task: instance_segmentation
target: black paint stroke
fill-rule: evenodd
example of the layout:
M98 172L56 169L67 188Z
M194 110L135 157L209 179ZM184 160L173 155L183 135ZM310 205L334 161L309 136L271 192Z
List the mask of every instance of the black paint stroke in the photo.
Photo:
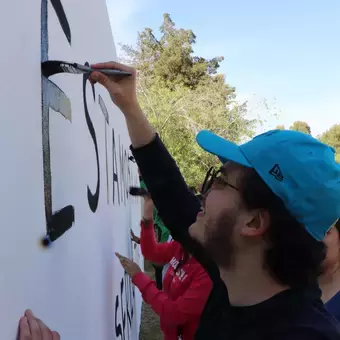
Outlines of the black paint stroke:
M51 3L53 7L54 8L59 21L63 31L70 45L71 43L71 30L64 10L62 4L60 0L51 0Z
M125 281L126 291L127 292L126 297L127 295L126 302L126 306L127 316L130 328L132 328L132 324L134 312L135 294L134 285L133 285L129 276L125 275L124 277Z
M118 312L119 306L119 295L116 296L115 305L115 331L116 337L121 337L122 340L123 338L123 332L121 324L117 321Z
M101 96L99 94L98 98L100 107L105 119L105 127L104 125L105 133L105 145L106 165L106 174L107 184L106 182L107 188L107 204L109 204L109 180L108 161L108 151L107 147L108 141L107 132L107 128L109 124L109 116L108 111L104 102Z
M41 5L41 62L48 60L48 9L48 5L47 0L42 0Z
M72 115L71 104L70 100L66 95L56 84L49 80L48 81L48 90L47 88L49 105L50 108L64 116L64 118L72 123Z
M125 339L125 334L126 320L126 316L124 312L123 298L124 286L124 279L122 279L121 282L120 288L121 288L120 292L121 302L121 308L122 324L124 337Z
M117 137L115 137L115 132L112 128L112 145L113 183L113 204L115 204L115 200L116 192L118 193L118 204L120 205L121 203L125 205L129 200L133 199L129 194L129 189L133 180L131 169L131 157L127 151L121 143L120 136L118 134L118 144L117 141ZM133 198L137 201L139 199ZM119 169L119 176L118 173L118 167ZM118 158L119 162L116 162Z
M70 205L64 207L58 211L53 213L52 208L52 182L51 167L50 144L50 135L49 112L50 108L64 116L68 120L71 122L72 116L71 104L69 99L61 89L51 81L43 76L42 77L41 89L42 103L42 140L44 188L45 213L47 234L53 233L52 241L59 237L67 230L71 227L74 222L74 207ZM41 5L41 62L48 60L48 5L47 0L42 0Z
M109 116L108 111L104 102L101 96L99 95L98 94L99 104L100 106L105 119L106 123L109 124Z
M135 300L135 288L131 281L130 277L125 273L120 283L120 292L116 295L115 304L115 331L116 337L120 337L121 340L130 339L130 334L132 329L133 323L134 310ZM118 322L118 317L119 313L121 317L121 322Z
M42 138L43 160L44 185L45 207L45 211L47 226L50 224L53 216L52 209L52 183L51 166L50 143L50 124L49 122L50 108L61 114L68 120L71 122L71 104L69 99L59 87L45 77L42 77Z
M100 182L100 175L99 158L97 140L95 130L91 119L88 110L86 92L86 85L89 75L85 74L83 76L83 95L84 109L86 121L88 128L94 144L96 156L97 170L97 184L95 193L93 195L88 185L87 188L87 193L89 206L92 212L96 212L98 205L99 200ZM95 101L95 91L93 85L92 87L93 95ZM84 65L89 66L88 61Z
M115 189L117 186L117 191L118 203L120 206L120 192L118 178L118 169L117 156L116 149L115 136L115 132L113 128L112 130L112 161L113 167L112 165L113 173L113 206L115 203Z
M126 150L120 141L120 135L119 138L119 158L120 162L121 184L121 201L125 203L123 204L126 205L129 195L128 169L129 163L128 154Z
M123 147L121 144L120 140L120 136L118 137L119 141L119 156L120 166L121 182L120 180L121 188L121 200L124 205L126 205L126 203L125 192L127 188L126 187L125 177L124 166L124 160L123 156L124 154Z
M48 221L47 230L47 235L50 242L53 242L60 237L68 230L71 228L73 223L75 219L74 214L74 207L70 205L68 205L53 214L51 221Z
M126 197L127 201L129 197L129 185L130 181L129 172L129 165L128 154L125 148L124 153L124 167L125 171L126 189Z

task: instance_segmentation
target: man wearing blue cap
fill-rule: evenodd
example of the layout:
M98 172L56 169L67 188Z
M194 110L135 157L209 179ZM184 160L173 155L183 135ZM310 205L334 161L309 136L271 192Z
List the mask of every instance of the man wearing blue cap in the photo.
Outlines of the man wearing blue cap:
M339 325L324 308L317 282L325 255L324 236L340 217L340 167L334 160L334 150L308 135L292 131L271 131L257 137L245 144L238 146L207 131L200 132L196 138L202 148L219 157L223 166L217 170L210 169L203 186L203 211L200 202L189 190L175 162L150 125L139 107L136 96L135 70L117 63L93 64L94 68L111 68L132 72L132 78L114 79L94 71L89 80L102 84L109 92L113 101L124 113L132 144L132 151L150 193L164 222L174 238L198 259L208 272L213 282L213 289L204 310L195 339L272 340L303 340L340 339Z
M323 272L319 279L319 284L322 291L322 300L324 301L326 309L340 322L340 219L338 222L328 231L324 241L327 247L327 254L325 260L323 264Z

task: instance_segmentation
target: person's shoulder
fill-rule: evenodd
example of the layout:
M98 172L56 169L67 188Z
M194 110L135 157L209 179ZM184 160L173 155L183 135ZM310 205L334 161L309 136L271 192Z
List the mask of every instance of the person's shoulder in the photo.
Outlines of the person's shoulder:
M339 292L329 300L325 305L326 310L339 321L340 321L340 292Z
M340 324L336 318L326 309L321 300L314 301L313 308L306 309L303 317L303 321L301 325L305 326L305 329L312 330L316 333L318 332L324 334L337 334L340 340Z
M296 330L294 331L288 332L283 334L279 334L272 337L266 338L264 339L269 340L329 340L332 338L329 338L322 334L323 333L316 332L312 330Z
M324 307L321 303L317 302L312 308L306 309L301 317L301 319L296 326L290 327L275 339L280 340L308 340L306 339L315 340L340 340L340 325L336 319L326 311Z
M207 272L204 268L195 258L191 258L191 262L190 265L192 269L191 271L193 276L198 276L204 279L205 277L210 280L209 274Z
M264 339L269 340L324 340L340 340L340 334L335 328L327 329L321 330L323 329L316 329L313 327L298 327L293 329L282 332L280 334L276 334Z
M164 242L166 245L166 243L170 246L172 247L174 254L174 258L175 256L176 260L180 261L183 255L183 249L180 243L176 241L172 240L169 242Z
M288 306L287 312L290 308L290 313L284 313L281 317L276 319L277 323L272 323L272 329L274 337L268 337L269 340L273 339L278 340L336 340L334 339L340 340L340 325L337 321L325 308L320 298L318 289L311 287L311 289L307 290L302 297L299 294L299 299L295 301L295 304Z

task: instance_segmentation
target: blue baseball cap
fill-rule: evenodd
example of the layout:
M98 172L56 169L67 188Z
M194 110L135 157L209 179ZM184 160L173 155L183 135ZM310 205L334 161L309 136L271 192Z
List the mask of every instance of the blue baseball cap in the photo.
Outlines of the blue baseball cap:
M246 167L253 168L275 194L282 199L286 207L290 212L306 229L314 238L320 241L324 238L327 232L340 217L340 165L335 162L335 149L321 142L307 134L295 131L281 130L272 130L257 136L248 142L241 145L237 145L203 129L196 137L198 144L205 150L219 157L222 162L232 161Z

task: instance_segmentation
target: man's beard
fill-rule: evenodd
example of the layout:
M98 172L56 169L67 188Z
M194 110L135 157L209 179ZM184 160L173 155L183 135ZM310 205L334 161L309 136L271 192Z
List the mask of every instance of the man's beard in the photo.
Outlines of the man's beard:
M236 222L236 214L225 212L215 220L209 219L205 222L205 242L204 246L206 250L209 254L213 261L220 267L228 270L232 268L234 263L234 259L235 251L232 238L233 236L234 227Z

